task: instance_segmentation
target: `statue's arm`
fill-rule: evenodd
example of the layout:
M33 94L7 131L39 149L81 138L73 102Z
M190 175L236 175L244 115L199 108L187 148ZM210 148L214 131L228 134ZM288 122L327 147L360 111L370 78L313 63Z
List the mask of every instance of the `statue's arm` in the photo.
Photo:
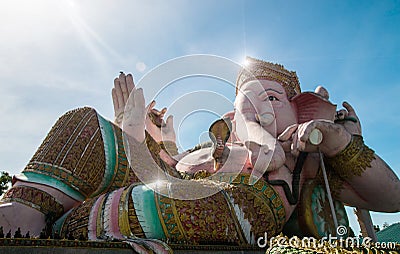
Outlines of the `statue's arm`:
M153 168L157 165L165 172L176 177L180 177L180 176L176 169L167 163L171 161L165 161L167 156L170 156L165 150L165 144L160 143L156 138L169 137L168 141L171 141L171 136L175 136L175 133L169 133L173 125L172 120L167 120L165 128L165 135L156 132L153 127L154 123L148 121L146 117L153 108L155 104L154 100L146 107L142 88L138 89L134 88L131 93L131 96L127 102L124 114L124 118L122 127L125 137L129 144L127 154L130 159L136 162L132 164L140 164L142 168L145 167ZM142 150L148 150L152 158L149 162L149 154ZM144 149L143 145L144 145L148 148ZM134 168L136 165L130 165ZM144 163L145 160L149 163Z
M328 159L327 161L345 182L341 197L343 201L351 205L375 211L390 212L400 212L400 183L399 179L389 165L371 149L365 145L362 136L361 123L353 107L348 102L343 102L344 109L338 111L336 117L336 124L343 126L346 131L352 135L351 140L344 149L333 157Z
M394 172L383 159L382 159L369 148L358 141L360 150L353 146L353 153L349 152L345 155L343 152L334 157L327 160L327 162L344 181L343 188L340 193L340 200L350 205L370 210L384 212L400 212L400 181ZM354 137L349 145L351 146L354 142ZM344 151L345 153L348 150L348 146ZM355 137L359 139L360 137Z
M297 128L288 128L277 138L284 142L290 140L292 144L291 148L291 152L296 155L301 151L310 152L322 152L330 169L334 171L342 179L344 183L340 192L340 199L351 206L355 206L376 211L393 212L400 211L400 183L398 178L391 168L371 149L365 145L362 135L360 121L351 105L345 102L343 105L346 109L338 111L338 115L335 122L324 120L314 120L297 125ZM322 142L317 146L309 143L310 135L317 128L322 134Z

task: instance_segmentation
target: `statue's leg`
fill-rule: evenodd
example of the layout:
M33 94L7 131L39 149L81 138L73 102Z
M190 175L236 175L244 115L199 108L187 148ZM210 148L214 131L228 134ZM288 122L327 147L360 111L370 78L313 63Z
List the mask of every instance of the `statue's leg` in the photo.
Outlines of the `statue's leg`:
M182 200L166 197L152 190L150 185L134 184L128 187L122 188L87 201L64 216L55 225L53 232L61 232L62 237L77 239L81 238L90 240L107 239L133 240L142 239L156 239L171 243L206 244L225 244L242 245L251 244L256 245L258 237L272 236L280 232L285 221L285 210L277 192L264 181L254 185L248 185L248 177L239 176L231 185L227 185L220 191L210 196L194 200ZM172 182L164 184L169 188L187 193L193 190L193 185L176 183ZM206 186L210 186L215 183L210 183ZM157 188L161 186L157 183Z
M19 226L24 231L30 230L30 235L38 235L45 226L46 222L50 223L87 198L95 196L128 185L132 182L138 181L128 164L125 154L122 141L121 130L110 122L99 115L94 109L88 107L69 111L58 120L21 174L14 177L13 186L5 195L0 206L1 225L7 230L11 229L13 233Z
M97 197L89 199L79 206L69 211L54 224L53 232L58 232L62 237L69 238L90 240L105 239L122 239L133 236L141 238L145 238L144 232L137 218L131 194L131 192L135 184L130 186L121 188L108 193L102 194Z

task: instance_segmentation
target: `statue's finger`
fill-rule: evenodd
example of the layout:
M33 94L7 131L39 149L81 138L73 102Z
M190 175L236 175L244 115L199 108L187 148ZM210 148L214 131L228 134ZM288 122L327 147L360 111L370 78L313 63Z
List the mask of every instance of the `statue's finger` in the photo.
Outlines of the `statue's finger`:
M278 140L284 142L282 141L286 141L289 140L292 136L293 133L297 130L298 124L294 124L288 127L278 136Z
M126 84L126 74L125 76L124 72L121 71L119 77L119 79L120 83L125 84Z
M128 93L129 95L134 88L135 88L135 84L134 83L132 74L128 74L126 77L126 81Z
M124 107L125 103L125 100L124 102L121 88L121 84L119 78L115 78L114 81L114 85L116 96L118 103L118 108Z
M343 107L345 107L348 112L348 116L355 117L357 117L356 113L354 109L349 103L345 101L345 102L342 103Z
M143 93L143 89L141 88L138 89L133 91L134 99L134 106L140 108L145 108L145 101ZM151 106L151 103L150 104Z
M300 141L305 142L308 140L308 131L307 131L310 127L310 125L313 125L313 122L311 122L309 123L301 124L298 128L297 136ZM313 128L312 126L311 128Z
M154 99L153 102L152 100L146 108L146 112L149 113L153 111L154 109L154 105L155 107L156 103Z
M315 144L321 141L322 141L322 130L325 130L334 123L322 120L315 120L303 125L300 129L299 134L300 140L305 143L312 143L313 140ZM319 140L320 136L314 136L314 135L318 135L321 134L321 140ZM311 141L310 139L311 135L312 136ZM312 135L314 132L313 137Z
M112 90L112 97L114 109L114 113L117 113L118 109L119 111L119 106L118 97L116 91L116 90L114 87Z
M120 85L122 93L122 97L124 105L125 105L129 97L128 86L127 88L126 78L124 74L123 74L124 73L120 74L120 79L119 77L120 81ZM121 75L123 75L123 77L121 77Z
M167 117L166 122L166 127L169 129L173 129L173 116L171 115Z
M298 148L298 137L297 135L293 135L291 147L291 154L297 157L299 153Z

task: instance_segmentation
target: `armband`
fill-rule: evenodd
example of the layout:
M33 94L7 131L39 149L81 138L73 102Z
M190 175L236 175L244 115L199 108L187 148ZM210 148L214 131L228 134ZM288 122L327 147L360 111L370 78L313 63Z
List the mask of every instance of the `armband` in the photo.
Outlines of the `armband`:
M360 176L365 171L367 167L371 167L371 163L375 158L374 151L364 144L363 137L359 135L353 135L351 140L344 150L343 150L333 157L327 159L327 163L333 168L339 176L345 179L350 178L354 176Z

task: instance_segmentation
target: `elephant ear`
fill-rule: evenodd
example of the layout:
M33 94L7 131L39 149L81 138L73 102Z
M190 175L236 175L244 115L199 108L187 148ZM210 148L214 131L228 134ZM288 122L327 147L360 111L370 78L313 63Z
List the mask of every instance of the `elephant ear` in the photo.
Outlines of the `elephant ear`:
M311 120L320 119L334 121L336 110L336 104L332 104L330 101L318 94L313 92L304 92L294 97L291 101L296 105L298 118L298 123L303 123Z

